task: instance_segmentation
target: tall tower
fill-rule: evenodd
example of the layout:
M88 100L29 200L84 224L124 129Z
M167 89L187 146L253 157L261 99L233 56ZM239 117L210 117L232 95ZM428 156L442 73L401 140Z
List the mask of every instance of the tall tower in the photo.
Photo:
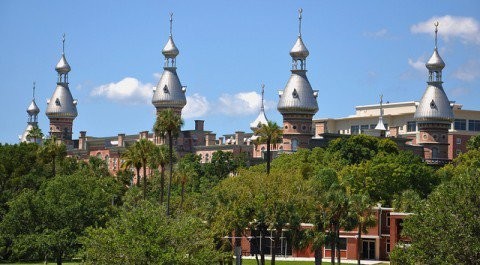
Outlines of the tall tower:
M291 75L283 91L279 91L279 100L277 108L283 117L283 149L286 151L295 151L299 148L308 148L310 140L314 134L312 128L312 118L318 110L317 98L318 92L313 90L306 75L306 62L309 52L302 40L301 29L302 9L299 9L299 32L298 37L293 47L290 52L292 59L292 64Z
M32 129L38 127L38 115L40 111L40 110L35 101L35 81L33 84L33 95L32 100L28 108L27 109L28 119L27 126L25 130L21 136L19 137L20 142L35 142L39 143L42 139L32 139L28 137L28 135Z
M417 143L424 146L424 156L427 161L438 160L448 160L448 131L454 118L452 107L442 85L442 71L445 66L444 62L440 56L437 49L437 42L438 22L435 22L435 47L432 55L426 64L429 73L428 77L427 86L422 98L417 107L414 117L418 127L417 139Z
M162 53L165 57L164 70L160 79L157 85L154 89L154 94L152 99L152 103L155 107L157 111L157 116L160 111L171 108L179 115L181 115L182 108L186 105L186 98L185 96L186 88L182 86L176 71L176 58L180 52L173 41L172 32L173 13L170 13L170 33L168 41L162 51Z
M46 114L50 121L49 133L51 137L54 137L68 145L71 145L73 121L78 116L76 105L77 105L77 101L73 99L72 95L69 89L68 82L68 73L72 70L66 59L65 54L65 34L63 34L62 43L62 55L55 68L58 74L57 86L51 98L47 102Z
M263 83L262 85L262 90L261 107L260 112L256 119L251 123L250 122L250 127L252 131L254 131L259 128L263 125L266 125L268 122L268 120L265 114L264 107L264 89L265 85Z

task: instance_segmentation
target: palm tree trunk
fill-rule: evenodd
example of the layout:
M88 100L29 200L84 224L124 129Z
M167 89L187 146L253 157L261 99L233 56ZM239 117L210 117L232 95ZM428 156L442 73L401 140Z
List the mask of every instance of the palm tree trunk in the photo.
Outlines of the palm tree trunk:
M276 231L276 235L275 233L273 245L274 247L272 252L272 256L271 265L275 265L276 250L280 247L280 236L282 232L282 228L277 228Z
M136 168L137 178L137 183L136 183L139 188L140 186L141 179L140 172L140 168Z
M358 226L357 241L357 264L360 265L361 263L361 247L362 241L361 237L362 225L360 221Z
M160 188L160 204L163 204L164 200L164 194L165 178L165 166L163 165L161 165L161 171Z
M263 226L260 226L260 257L261 265L265 265L265 256L263 246L264 242L262 241L264 241Z
M146 166L147 162L145 161L143 161L143 198L145 201L146 197L146 193L147 181Z
M335 243L336 239L335 232L335 225L331 225L330 234L334 236L331 239L331 264L334 265L335 263L335 255L336 251L335 248L336 244Z
M56 157L54 154L52 162L53 178L54 177L56 176Z
M320 245L320 247L315 249L314 253L315 261L315 265L322 265L322 255L323 255L322 251L322 247Z
M184 195L185 185L185 181L181 181L181 198L180 209L183 209Z
M267 174L271 173L270 172L270 160L271 162L270 154L271 156L270 141L271 143L270 139L267 139L266 143L267 145Z
M169 145L169 154L170 162L169 160L170 166L169 179L167 195L167 216L171 215L170 214L170 204L171 188L173 172L173 146L172 135L172 131L168 131Z
M335 236L336 238L336 249L338 250L337 257L337 263L340 264L341 264L341 252L339 244L340 244L339 229L340 229L339 225L337 225L336 230Z

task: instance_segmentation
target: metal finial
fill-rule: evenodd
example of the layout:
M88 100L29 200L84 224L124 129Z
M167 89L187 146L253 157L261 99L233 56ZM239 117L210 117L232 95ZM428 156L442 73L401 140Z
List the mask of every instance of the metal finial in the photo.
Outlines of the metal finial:
M302 15L303 9L301 8L298 10L299 14L299 37L301 37L301 25Z
M173 16L173 12L170 12L170 36L172 36L172 28Z
M65 33L63 33L62 40L62 52L64 55L65 47Z
M380 97L380 116L383 116L383 110L382 106L383 102L383 94L381 94Z
M261 85L262 89L262 95L261 108L262 112L264 109L264 89L265 85L263 84Z
M435 49L437 49L437 38L438 28L439 22L437 21L434 23L435 27Z
M33 101L35 98L35 89L36 83L34 80L33 85Z

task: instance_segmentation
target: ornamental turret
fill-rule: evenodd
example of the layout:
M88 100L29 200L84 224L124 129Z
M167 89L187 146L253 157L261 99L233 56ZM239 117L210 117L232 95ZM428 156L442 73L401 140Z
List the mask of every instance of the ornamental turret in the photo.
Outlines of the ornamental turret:
M445 161L449 159L448 150L448 131L454 119L452 105L445 92L442 85L442 71L445 66L445 64L438 52L437 45L438 21L435 24L435 47L432 55L426 64L428 71L428 76L427 87L422 98L418 104L414 117L418 125L417 144L424 145L424 156L427 161Z
M293 47L290 52L292 59L292 64L291 75L283 91L279 91L279 100L277 108L283 117L283 149L286 151L296 151L298 147L305 148L309 147L309 142L313 135L312 124L312 118L318 110L317 97L319 91L313 90L306 75L306 59L309 55L309 51L303 41L301 31L302 9L299 9L299 32L298 37Z
M35 128L38 128L38 115L40 111L40 110L35 101L35 81L33 84L33 95L32 100L26 111L28 115L28 119L27 126L22 135L19 136L20 143L21 142L35 142L40 143L41 139L41 137L35 139L31 137L29 137L30 131Z
M65 54L65 33L62 39L62 55L55 68L58 74L57 86L51 98L47 102L46 114L50 121L50 126L49 131L51 137L54 137L58 140L63 142L68 145L71 145L73 122L78 115L76 106L77 102L73 97L69 89L68 75L71 70L71 68L66 59Z
M173 109L176 113L180 115L183 108L186 104L186 95L185 97L186 88L182 86L176 71L176 58L180 52L173 41L172 30L172 21L173 13L170 13L170 33L168 41L162 51L165 59L162 75L157 85L154 89L154 94L152 99L152 103L155 107L157 111L157 115L162 109Z
M262 85L261 106L260 112L256 119L251 123L250 122L250 127L252 131L254 131L258 129L263 125L267 125L268 124L268 120L265 114L264 103L264 89L265 85L263 83Z

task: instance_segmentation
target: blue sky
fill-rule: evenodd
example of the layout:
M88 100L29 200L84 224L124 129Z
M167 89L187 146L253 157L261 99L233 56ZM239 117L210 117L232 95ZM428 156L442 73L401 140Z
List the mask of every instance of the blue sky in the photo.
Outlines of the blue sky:
M56 85L56 74L54 68L61 55L61 35L66 32L66 57L72 68L69 77L71 91L78 104L79 115L74 122L74 138L78 138L79 131L84 130L91 136L108 136L120 133L134 134L144 130L151 130L154 122L154 108L151 102L152 88L157 82L162 71L163 59L161 51L168 38L169 26L169 11L174 13L173 37L181 53L177 58L177 69L181 82L187 86L188 105L184 111L185 129L193 129L195 119L205 119L205 129L215 131L218 136L240 130L249 131L249 123L255 119L259 111L261 84L264 83L268 118L281 124L282 119L276 108L279 90L283 89L290 75L291 58L288 53L298 34L297 8L303 8L302 33L303 39L310 52L307 62L308 76L313 88L319 90L317 118L347 116L354 113L354 106L378 103L380 93L384 95L384 100L392 102L419 100L426 86L427 73L424 65L434 48L433 21L439 20L439 51L447 65L444 71L444 87L450 100L464 105L464 109L480 109L480 1L212 1L38 1L0 0L0 123L0 142L15 143L25 127L27 119L26 111L31 99L33 81L37 83L36 98L40 109L39 124L44 133L48 133L48 120L45 115L46 99L51 97Z

